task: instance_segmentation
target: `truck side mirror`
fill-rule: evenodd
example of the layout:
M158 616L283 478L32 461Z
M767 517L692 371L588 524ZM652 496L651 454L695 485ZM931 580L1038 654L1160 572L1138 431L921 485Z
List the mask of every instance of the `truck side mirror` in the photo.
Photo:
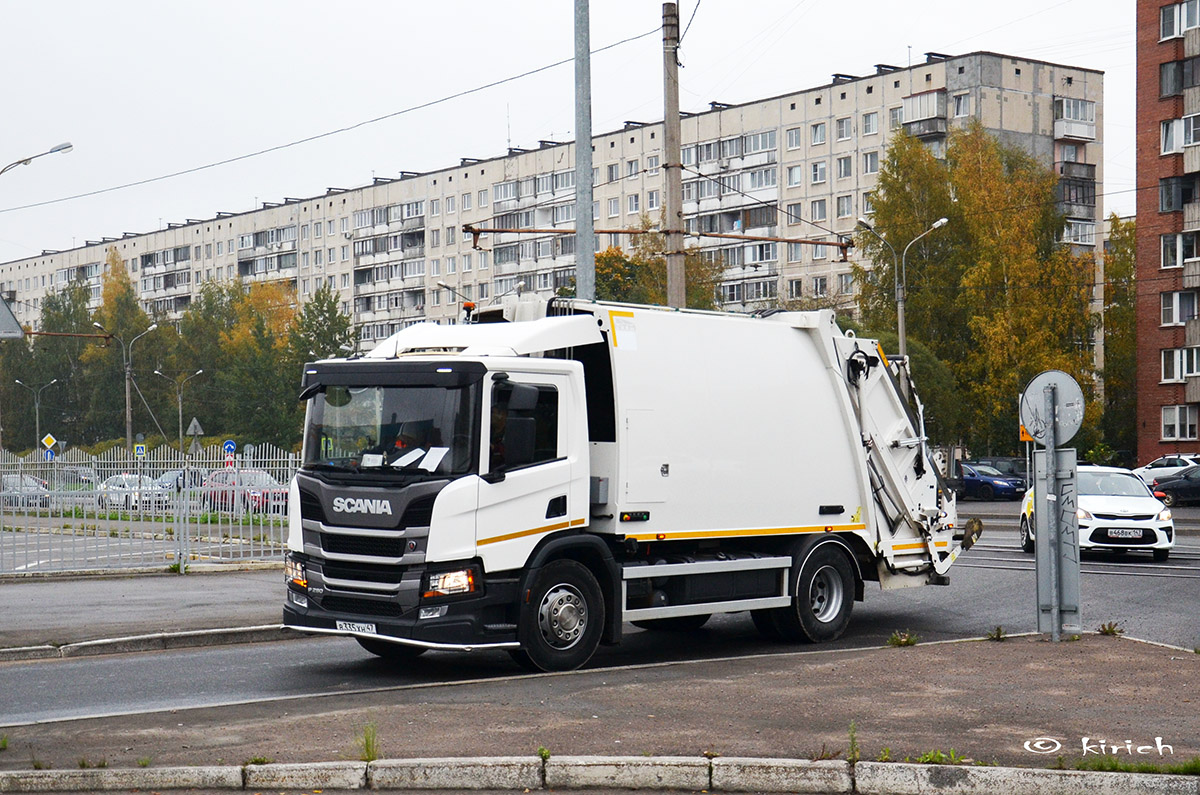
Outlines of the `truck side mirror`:
M509 416L504 432L505 463L507 468L519 467L533 462L535 451L535 434L536 422L534 418ZM537 390L533 388L535 395Z

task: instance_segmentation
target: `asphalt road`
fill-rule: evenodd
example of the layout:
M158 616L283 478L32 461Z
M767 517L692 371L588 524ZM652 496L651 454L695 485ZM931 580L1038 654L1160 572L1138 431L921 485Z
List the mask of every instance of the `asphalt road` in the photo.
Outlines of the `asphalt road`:
M376 688L508 677L521 671L503 652L428 653L410 667L397 669L382 664L347 638L313 638L279 643L0 665L0 691L6 695L0 710L0 725L240 703L267 702L291 696L359 692ZM923 642L981 636L999 626L1010 634L1036 631L1033 558L1019 551L1015 530L993 530L951 569L951 585L887 592L868 587L865 602L857 604L849 632L827 649L878 647L896 630L913 630ZM1082 613L1086 629L1116 621L1129 636L1190 648L1200 645L1194 610L1200 570L1200 540L1184 539L1168 563L1153 563L1138 556L1085 555L1082 567ZM669 636L628 627L625 641L618 647L600 649L588 667L597 668L777 653L795 649L761 640L746 614L714 617L701 631Z

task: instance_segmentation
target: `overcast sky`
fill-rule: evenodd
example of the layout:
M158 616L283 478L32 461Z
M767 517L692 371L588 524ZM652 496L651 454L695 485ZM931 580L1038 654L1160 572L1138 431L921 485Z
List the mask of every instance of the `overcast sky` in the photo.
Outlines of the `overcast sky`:
M568 140L573 137L573 69L571 64L308 142L166 180L28 209L17 208L167 175L259 152L413 108L573 56L573 1L418 2L283 0L0 0L3 129L0 133L0 166L70 140L75 151L45 157L0 176L0 262L124 233L153 231L170 223L253 209L262 202L317 195L330 186L352 188L403 170L424 171L455 165L460 157L494 158L511 146L536 146L539 139ZM984 50L1105 71L1105 211L1134 212L1135 5L1131 0L1011 0L995 5L951 0L834 2L830 0L681 0L682 25L695 13L682 45L681 110L704 110L712 99L732 104L827 84L832 73L870 74L875 63L918 63L927 51L955 54ZM594 132L617 129L624 120L656 121L662 119L661 3L653 0L591 0L592 50L645 34L592 57Z

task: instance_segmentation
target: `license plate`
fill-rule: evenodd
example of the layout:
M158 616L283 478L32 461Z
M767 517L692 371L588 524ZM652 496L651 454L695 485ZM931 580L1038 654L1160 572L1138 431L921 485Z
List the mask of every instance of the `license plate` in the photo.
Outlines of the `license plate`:
M1142 538L1142 531L1135 528L1110 528L1107 532L1108 537L1112 538L1133 539Z
M340 621L336 621L336 628L343 631L367 634L377 634L376 624L371 623L364 623Z

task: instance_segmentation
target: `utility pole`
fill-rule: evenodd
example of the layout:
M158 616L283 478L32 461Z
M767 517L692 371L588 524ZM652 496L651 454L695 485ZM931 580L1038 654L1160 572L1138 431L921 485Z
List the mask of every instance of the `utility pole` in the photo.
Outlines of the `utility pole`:
M593 177L590 54L590 27L589 0L574 0L575 53L575 129L576 235L575 259L576 265L576 297L588 300L595 300L595 252L593 211Z
M670 307L681 308L686 305L685 263L683 245L682 178L678 67L679 25L677 3L663 3L664 101L664 163L665 181L664 202L666 227L667 302Z

